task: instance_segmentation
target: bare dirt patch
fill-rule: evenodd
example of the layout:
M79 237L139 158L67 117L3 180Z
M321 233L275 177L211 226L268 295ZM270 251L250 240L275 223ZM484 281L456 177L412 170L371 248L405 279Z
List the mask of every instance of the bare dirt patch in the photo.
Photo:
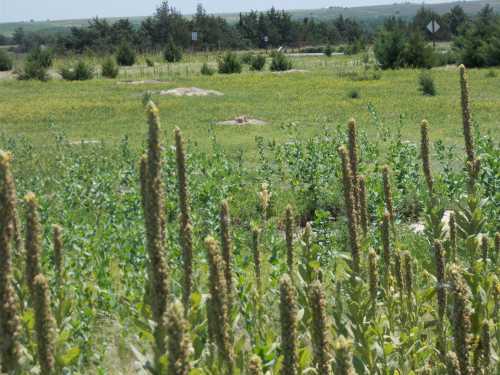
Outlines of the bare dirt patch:
M234 119L225 121L222 121L217 123L218 125L235 126L256 125L268 125L265 121L253 118L251 118L247 116L239 116Z
M307 70L299 69L289 69L291 70L283 71L276 71L272 73L277 74L284 74L301 73L305 73L309 72Z
M167 90L163 90L158 93L162 96L175 96L179 97L183 96L192 97L197 96L195 97L216 96L223 96L224 94L220 92L213 90L207 90L195 87L191 87L189 88L179 88Z
M12 79L14 78L14 74L13 71L1 71L0 74L0 80L5 80Z
M130 80L126 80L128 81L121 81L117 82L117 84L122 85L134 85L153 84L159 84L166 83L165 81L153 80L140 80L136 81Z

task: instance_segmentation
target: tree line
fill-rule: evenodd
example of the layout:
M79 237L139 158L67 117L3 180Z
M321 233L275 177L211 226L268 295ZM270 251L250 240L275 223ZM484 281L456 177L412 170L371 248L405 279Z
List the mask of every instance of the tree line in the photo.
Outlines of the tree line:
M458 4L445 14L439 14L428 8L422 7L411 21L393 17L381 21L363 22L341 16L331 20L316 20L312 18L294 19L290 13L273 8L265 12L252 11L248 13L241 13L237 22L231 23L219 16L207 14L202 5L198 5L196 13L191 17L185 17L165 0L151 16L138 23L123 19L113 22L99 18L91 19L87 27L72 27L69 31L53 33L43 32L26 32L21 28L17 29L12 37L0 36L0 44L15 44L18 52L29 51L41 45L48 46L58 54L91 52L101 54L115 53L123 46L139 52L172 51L193 48L199 50L236 50L262 48L347 45L346 51L356 53L372 43L381 66L387 68L410 66L422 67L435 65L438 58L440 64L461 62L471 66L487 66L500 65L500 18L489 5L485 6L478 15L471 17ZM431 39L438 41L453 41L453 51L443 56L438 56L428 47ZM432 35L426 26L434 19L441 27ZM192 41L192 31L197 31L197 41Z

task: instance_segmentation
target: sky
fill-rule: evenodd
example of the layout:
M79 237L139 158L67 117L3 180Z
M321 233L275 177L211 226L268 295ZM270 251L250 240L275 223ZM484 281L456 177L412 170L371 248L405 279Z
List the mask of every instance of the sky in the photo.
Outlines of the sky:
M31 19L38 20L44 20L83 19L97 16L102 17L118 17L151 15L162 0L26 0L0 0L0 22L26 21ZM201 3L209 13L217 13L247 11L251 9L262 10L269 9L272 5L280 9L312 9L333 6L355 6L385 4L392 4L396 2L407 2L398 0L171 0L170 3L184 14L194 13L197 4ZM441 3L451 0L425 0L425 3ZM422 3L422 1L415 0L415 2Z

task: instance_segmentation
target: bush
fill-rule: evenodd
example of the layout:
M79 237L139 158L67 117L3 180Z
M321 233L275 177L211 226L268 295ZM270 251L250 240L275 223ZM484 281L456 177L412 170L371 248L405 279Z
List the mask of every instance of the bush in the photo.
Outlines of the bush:
M232 52L227 52L219 61L218 65L218 70L220 74L226 74L241 73L242 69L242 65L236 54Z
M264 68L266 64L266 57L262 55L254 55L250 63L250 69L253 71L262 71Z
M436 90L434 80L430 71L428 70L423 70L420 75L419 78L419 82L420 90L424 96L435 96L436 94Z
M174 41L172 37L170 37L166 48L164 52L164 57L167 62L173 63L178 62L182 60L182 50L178 47L176 46Z
M366 50L366 46L364 41L362 39L358 39L348 45L345 49L345 54L348 55L354 55Z
M254 58L254 54L250 52L247 52L241 56L240 60L242 64L251 65L252 62Z
M94 77L94 68L88 64L83 61L78 61L74 66L70 67L66 67L61 70L60 74L64 80L73 81L80 81L89 80Z
M434 64L434 53L433 48L427 44L420 32L416 32L411 35L406 43L405 48L403 54L403 62L404 66L408 67L419 68L431 68Z
M107 78L111 78L113 79L117 77L119 73L119 68L115 62L112 58L107 58L109 59L106 59L102 66L102 76Z
M214 74L215 73L214 69L210 68L208 64L206 63L204 63L201 69L201 74L203 75L210 76Z
M292 63L283 52L278 52L274 54L271 65L270 70L273 71L286 71L292 69L293 65Z
M122 44L117 51L116 60L119 66L133 66L135 63L136 59L136 55L135 51L131 48L131 46L127 44Z
M42 67L47 69L51 67L53 63L53 56L51 51L46 48L38 47L31 51L27 58L27 61L30 61Z
M357 99L361 98L361 95L358 89L351 89L348 93L348 98L355 99Z
M32 50L26 59L24 67L19 73L18 78L20 80L28 80L33 79L43 81L47 81L49 78L48 74L48 70L52 65L52 55L50 51L43 48L39 47Z
M155 65L155 64L150 58L146 58L145 61L147 66L150 67L154 67Z
M486 78L496 78L498 76L496 71L494 70L489 70L486 75Z
M0 71L8 71L12 70L13 66L13 62L11 58L5 50L1 49L0 50Z
M333 50L331 46L329 45L325 48L324 53L327 57L331 57L333 53Z

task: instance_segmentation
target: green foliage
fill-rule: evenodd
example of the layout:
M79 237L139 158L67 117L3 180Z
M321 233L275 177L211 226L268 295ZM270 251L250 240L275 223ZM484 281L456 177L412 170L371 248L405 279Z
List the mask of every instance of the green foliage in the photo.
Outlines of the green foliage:
M39 47L32 50L26 59L24 67L20 72L18 76L18 80L35 80L46 81L49 79L48 70L52 65L53 61L52 53L47 49Z
M376 58L382 69L395 69L404 66L404 57L403 55L406 43L404 34L399 31L391 31L384 28L377 36L374 47L374 51Z
M361 95L359 90L357 89L350 89L348 93L348 98L354 99L358 99L361 98Z
M13 61L11 57L9 55L4 49L0 49L0 71L8 71L12 70L13 66Z
M437 93L435 86L434 79L430 70L422 70L419 77L419 88L423 95L428 96L435 96Z
M250 62L250 69L253 71L262 71L264 68L266 64L266 57L263 55L257 55L253 56Z
M332 56L333 52L333 50L330 44L328 44L324 51L325 56L330 57Z
M61 75L64 80L73 81L80 81L89 80L94 78L94 67L93 67L82 60L79 60L75 65L67 67L62 68L60 72Z
M49 69L48 68L52 67L53 61L53 54L49 49L40 47L37 47L32 50L29 54L27 58L27 61L35 64L43 68Z
M135 64L136 58L136 53L132 47L128 44L124 42L118 49L116 56L116 60L119 66L132 66Z
M221 74L227 74L242 73L242 65L236 53L231 52L227 52L226 54L219 59L218 66L218 72Z
M400 28L392 29L386 28L379 33L376 39L374 49L375 55L382 69L394 69L406 67L421 68L431 68L435 63L434 50L429 46L420 33L414 32L407 36L404 30Z
M273 55L271 64L270 69L272 71L286 71L292 69L293 67L292 61L282 52L275 52Z
M486 73L486 77L489 78L494 78L498 77L498 75L496 71L494 70L490 70Z
M360 374L423 372L430 367L445 374L446 366L439 352L440 331L435 293L438 287L431 247L426 234L414 234L407 225L422 217L422 207L414 210L411 205L427 201L420 165L418 146L399 133L408 124L402 121L386 138L358 131L359 172L366 177L370 221L369 232L362 242L362 269L355 279L350 267L346 219L337 148L346 142L345 126L324 128L311 137L304 136L299 126L289 125L281 129L287 138L282 143L264 136L257 139L258 158L251 160L226 152L212 131L208 131L209 149L203 149L187 142L187 164L190 205L193 221L194 289L185 327L190 336L193 373L219 373L220 363L211 355L206 314L208 289L205 251L202 241L205 236L219 233L220 202L227 198L231 205L234 280L234 311L227 315L232 322L236 373L245 373L250 357L259 356L265 373L279 373L282 364L279 326L279 279L287 270L282 212L289 203L293 204L297 226L293 250L297 252L294 284L297 304L297 367L299 372L312 372L315 365L311 340L313 312L309 303L309 283L321 277L328 317L326 331L350 338L356 345L334 345L338 355L331 361L335 368ZM44 238L48 239L51 224L57 222L64 228L65 257L63 282L56 281L51 244L44 241L43 269L50 283L57 325L56 362L60 373L108 373L117 368L120 373L128 373L139 364L147 368L153 359L151 312L146 291L149 264L144 246L144 229L137 162L143 151L124 137L120 143L74 144L54 126L51 130L57 143L40 148L21 137L8 138L0 134L0 146L13 152L18 197L33 189L39 197ZM496 316L497 270L492 257L483 262L477 252L478 233L492 234L497 230L498 140L477 134L477 151L484 162L484 170L477 183L481 197L468 197L461 164L448 162L464 158L458 147L448 151L433 147L440 156L436 160L452 169L435 175L436 192L443 198L435 212L456 207L459 230L457 262L463 269L464 281L470 293L471 335L477 336L483 320ZM391 179L396 213L394 249L411 249L410 269L403 266L404 285L378 283L370 290L366 267L369 248L380 248L378 224L384 209L380 172L381 164L389 164L393 173ZM172 137L164 140L162 162L166 212L165 233L168 249L170 293L178 298L182 293L183 267L176 267L183 259L178 219L179 208L175 150ZM27 307L21 316L26 368L23 373L37 372L36 347L33 343L33 313ZM261 228L259 243L262 254L262 286L258 290L250 246L252 239L249 229L251 224ZM447 287L449 306L442 322L447 349L453 347L453 291ZM17 252L13 260L17 298L30 302L21 271L25 262ZM258 193L264 183L269 191L269 205L266 215L262 215ZM493 355L484 372L493 374L499 360ZM307 221L311 229L310 237L302 243L300 234ZM498 336L491 334L491 352L499 352ZM439 214L427 225L440 226ZM108 354L116 352L121 362Z
M164 58L167 62L171 63L180 62L182 59L182 49L177 46L176 45L172 37L170 37L165 50L164 53Z
M461 62L468 67L476 67L495 66L500 65L500 15L496 14L491 5L486 5L472 23L468 25L454 42L455 46L459 50Z
M114 59L110 58L109 58L104 61L104 62L102 66L102 76L104 77L113 79L117 77L119 73L119 68Z
M404 66L408 67L417 68L431 68L434 64L434 52L432 46L428 45L428 44L420 33L415 32L410 35L406 43L405 48L403 54L403 60Z
M145 61L147 66L150 67L154 67L155 65L154 61L149 58L146 58Z
M355 55L362 52L366 50L366 46L365 42L361 39L356 39L356 40L348 44L345 48L344 53L347 55Z
M203 75L210 76L214 74L215 72L216 71L212 68L206 63L204 63L201 68L200 73Z

